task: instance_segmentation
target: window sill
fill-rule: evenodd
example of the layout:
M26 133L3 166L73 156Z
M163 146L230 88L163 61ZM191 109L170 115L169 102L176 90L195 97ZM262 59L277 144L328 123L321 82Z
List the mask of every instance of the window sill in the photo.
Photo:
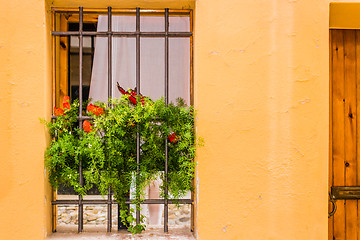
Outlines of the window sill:
M102 226L84 226L84 232L80 233L77 233L77 226L76 224L74 228L66 226L57 226L58 232L52 234L45 240L68 240L70 239L75 240L79 239L80 240L101 240L124 239L134 239L134 235L125 230L117 231L119 232L106 233L106 227ZM162 226L151 227L151 226L146 228L148 229L140 234L135 235L136 239L144 239L155 240L170 239L174 240L178 239L185 240L195 240L194 235L190 232L188 227L169 227L169 233L164 233Z

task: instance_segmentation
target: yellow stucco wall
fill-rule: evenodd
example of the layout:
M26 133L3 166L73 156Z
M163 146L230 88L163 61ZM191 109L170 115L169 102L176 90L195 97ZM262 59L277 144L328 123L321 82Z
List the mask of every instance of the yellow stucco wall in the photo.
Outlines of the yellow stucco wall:
M49 192L49 187L44 175L43 153L48 139L44 128L39 121L39 117L50 116L50 99L51 94L49 78L48 57L46 48L45 27L45 14L44 1L7 1L1 0L0 15L0 106L1 110L0 121L0 239L8 240L37 239L43 239L46 233L50 231L48 222L50 216L49 197L45 198L45 194Z
M50 117L51 86L49 37L49 15L45 10L52 6L115 7L130 8L138 6L150 8L195 8L195 105L198 110L197 131L205 140L205 147L199 149L196 185L197 189L196 235L200 240L221 239L327 239L327 201L329 92L328 41L329 17L329 0L312 1L252 0L247 1L225 0L170 1L166 0L130 1L126 0L88 1L0 0L0 112L0 239L42 239L50 230L49 188L44 175L43 152L48 140L45 129L39 122L38 117Z
M196 95L195 100L198 111L197 133L205 139L206 147L200 149L198 156L198 196L197 233L200 239L287 239L327 239L327 202L329 91L328 56L329 1L297 0L286 1L280 0L263 1L259 0L245 1L230 0L224 1L211 1L199 0L196 4L195 33L195 67Z

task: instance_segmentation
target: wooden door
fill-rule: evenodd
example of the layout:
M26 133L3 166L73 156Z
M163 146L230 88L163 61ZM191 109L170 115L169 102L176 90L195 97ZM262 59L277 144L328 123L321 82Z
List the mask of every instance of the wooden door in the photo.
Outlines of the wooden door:
M333 190L337 186L360 186L360 161L358 164L359 145L360 147L359 134L360 123L357 114L360 110L360 78L360 30L330 30L330 103L331 107L330 114L330 123L331 145L329 171L329 191ZM359 200L339 197L336 201L337 206L337 210L333 216L329 218L329 239L334 239L338 240L342 239L351 240L360 239L360 207ZM332 205L328 206L331 212Z

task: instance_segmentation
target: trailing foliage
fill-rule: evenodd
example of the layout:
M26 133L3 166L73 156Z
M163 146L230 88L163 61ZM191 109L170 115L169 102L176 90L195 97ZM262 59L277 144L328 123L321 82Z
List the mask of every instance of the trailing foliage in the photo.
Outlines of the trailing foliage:
M75 100L68 108L54 110L59 113L56 119L50 122L45 122L53 139L45 154L46 164L51 185L56 188L61 184L73 187L76 192L83 196L95 183L104 196L109 187L113 190L115 199L119 202L121 209L121 218L131 232L136 233L141 232L145 227L142 222L137 225L132 214L133 209L128 213L125 201L129 196L130 188L135 179L136 190L134 194L135 203L139 203L143 200L145 187L159 175L163 179L161 189L163 190L168 183L169 193L175 198L181 198L187 191L192 190L191 178L193 178L195 165L194 161L196 145L194 130L194 109L186 106L180 98L176 104L165 105L164 99L153 101L147 98L141 98L141 104L133 105L129 102L128 96L124 95L121 99L115 99L110 103L111 107L104 103L91 104L87 106L87 114L84 106L83 115L89 114L94 120L84 121L82 130L77 121L79 102ZM168 150L168 182L166 183L164 173L165 167L165 145ZM81 161L83 171L84 185L79 185L79 165ZM137 133L140 133L140 141L139 164L137 164ZM141 207L137 204L137 208Z

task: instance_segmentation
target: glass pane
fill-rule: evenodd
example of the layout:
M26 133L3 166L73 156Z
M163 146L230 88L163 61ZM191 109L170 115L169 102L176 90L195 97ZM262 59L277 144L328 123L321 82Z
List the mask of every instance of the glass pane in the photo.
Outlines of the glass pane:
M71 36L69 40L70 50L69 48L68 65L69 89L68 89L70 97L72 101L79 98L79 51L80 53L79 44L79 36ZM91 67L93 62L94 48L95 40L95 36L83 36L83 58L82 62L83 72L83 79L82 77L83 85L83 101L87 101L89 94L89 88L91 76ZM84 30L89 31L96 31L96 24L90 23L84 23ZM69 23L69 28L78 29L79 26L78 23Z
M129 88L134 89L136 86L136 67L136 42L135 38L119 38L114 37L112 40L112 98L118 98L122 95L117 87L117 83L126 90ZM92 67L90 88L89 93L89 97L94 101L102 101L106 102L108 99L108 39L103 37L97 37L95 40L95 53Z
M136 16L132 15L114 15L112 18L112 31L119 32L135 32L136 30Z
M61 29L62 27L64 32L67 27L67 31L71 31L69 32L75 31L79 31L79 15L77 14L72 14L68 15L61 15L64 17L64 21L61 22L65 24L62 24ZM95 31L97 26L97 15L90 15L84 14L83 17L83 31Z
M175 102L176 99L180 97L184 99L186 104L189 105L190 103L190 38L170 38L169 41L169 97L171 102Z
M169 31L172 32L189 32L190 30L190 20L189 16L183 17L175 16L177 17L169 17Z
M164 85L165 62L164 58L165 50L164 51L165 42L164 38L141 38L141 49L140 53L141 55L140 59L141 63L141 92L144 96L148 96L154 100L156 100L164 96Z
M112 18L112 31L117 32L134 32L136 29L136 17L132 15L114 15L113 13ZM108 30L108 16L106 15L99 15L98 18L98 24L97 31L100 32L107 32Z
M141 16L140 19L140 30L146 32L164 32L165 30L165 20L164 16Z
M91 51L92 45L92 37L88 36L84 36L83 39L83 52L86 53ZM79 37L77 36L71 36L70 39L70 44L71 42L70 48L71 46L70 51L73 52L78 52L79 46Z

